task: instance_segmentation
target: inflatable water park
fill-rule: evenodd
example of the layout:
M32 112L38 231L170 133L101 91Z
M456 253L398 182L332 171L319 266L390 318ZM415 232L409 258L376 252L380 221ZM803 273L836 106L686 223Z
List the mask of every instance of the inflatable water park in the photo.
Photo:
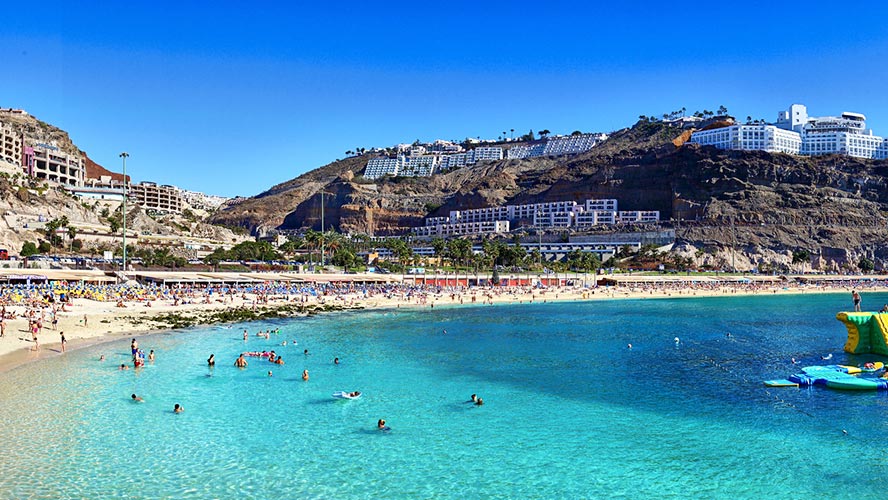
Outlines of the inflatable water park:
M862 367L843 365L810 366L801 368L802 373L790 376L786 379L768 380L763 383L770 387L797 387L820 386L841 390L888 390L888 375L882 362L867 363ZM843 350L851 354L874 354L888 356L888 313L856 312L840 312L835 316L848 329L848 337Z

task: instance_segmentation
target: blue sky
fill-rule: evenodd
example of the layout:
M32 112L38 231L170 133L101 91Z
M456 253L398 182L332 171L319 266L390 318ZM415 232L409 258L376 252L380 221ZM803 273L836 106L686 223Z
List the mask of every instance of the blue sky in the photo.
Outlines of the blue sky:
M813 116L852 111L864 112L876 134L888 135L888 63L888 6L877 2L860 9L781 2L723 3L724 7L660 2L492 2L251 2L48 2L8 5L0 29L0 56L6 70L0 81L0 106L21 108L68 131L77 145L103 166L120 171L119 151L129 151L128 170L135 180L149 180L220 195L252 195L340 157L349 149L440 138L497 137L503 130L610 131L631 125L640 114L657 115L685 106L689 111L727 106L734 116L772 119L792 102L805 103Z

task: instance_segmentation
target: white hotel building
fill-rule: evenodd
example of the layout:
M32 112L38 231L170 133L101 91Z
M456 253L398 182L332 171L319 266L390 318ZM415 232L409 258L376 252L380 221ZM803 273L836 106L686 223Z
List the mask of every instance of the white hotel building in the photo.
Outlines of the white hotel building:
M513 222L530 221L535 228L581 228L599 225L655 223L660 221L659 211L617 211L617 199L590 199L581 205L574 201L563 201L532 204L499 206L476 209L451 211L449 217L427 217L425 226L412 229L417 237L437 237L508 232Z
M873 134L872 130L866 128L864 114L846 112L838 117L809 117L805 105L794 104L786 111L779 112L776 124L738 124L714 129L694 131L690 142L714 146L721 149L744 150L757 150L807 155L841 154L859 158L876 159L888 159L888 140Z
M607 139L608 135L601 133L591 133L566 136L559 136L550 138L543 142L532 145L516 146L508 150L508 159L518 159L531 157L552 156L556 156L572 154L578 154L590 150L602 142Z
M386 175L399 176L414 176L419 177L432 175L437 171L447 170L474 164L483 161L499 160L503 158L503 150L499 147L479 147L466 152L446 155L423 155L425 148L418 146L411 148L411 156L398 156L394 158L383 157L369 159L363 176L368 179L377 179Z
M479 147L466 152L441 156L438 170L440 171L472 165L484 161L493 161L503 159L503 151L501 147Z
M452 223L428 225L414 228L413 233L416 237L424 238L443 237L474 234L500 234L509 232L509 221L488 221L486 222L470 222Z
M802 143L801 135L796 131L784 130L773 125L749 124L747 125L737 125L696 132L692 135L691 142L703 145L710 145L722 149L751 151L756 150L800 155Z

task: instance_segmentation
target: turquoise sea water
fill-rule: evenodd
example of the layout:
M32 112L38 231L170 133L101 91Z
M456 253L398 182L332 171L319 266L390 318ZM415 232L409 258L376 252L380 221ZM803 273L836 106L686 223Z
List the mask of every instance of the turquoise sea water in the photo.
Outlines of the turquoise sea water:
M140 347L157 351L157 362L139 371L117 371L117 364L129 362L129 339L80 350L0 374L0 498L854 498L883 492L885 482L888 393L841 393L825 389L767 389L760 381L794 374L792 356L804 365L824 363L819 356L834 353L832 361L858 364L875 357L845 355L841 350L847 334L834 315L849 304L846 295L818 295L509 305L345 313L141 337ZM287 363L280 367L252 357L245 371L232 366L241 350L275 349ZM362 390L359 400L335 400L330 395L337 390ZM282 329L268 341L252 336L266 327ZM888 297L867 293L864 304L888 303ZM473 392L484 398L484 407L465 403ZM376 431L377 419L385 418L392 432ZM211 373L205 359L214 352L218 364ZM129 401L133 391L147 400L141 404ZM186 407L182 415L171 412L175 402ZM246 343L240 338L245 327L252 337ZM299 377L308 368L310 381Z

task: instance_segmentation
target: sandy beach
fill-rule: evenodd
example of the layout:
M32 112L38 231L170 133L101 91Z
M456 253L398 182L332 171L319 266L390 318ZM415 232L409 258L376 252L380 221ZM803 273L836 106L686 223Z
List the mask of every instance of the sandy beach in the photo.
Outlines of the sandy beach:
M824 285L760 284L700 285L678 280L671 283L641 283L630 286L588 288L576 287L551 287L543 289L516 286L508 287L494 287L444 288L437 292L402 289L396 286L386 292L371 293L353 292L318 296L270 295L262 296L250 293L229 294L225 299L203 300L198 293L194 300L177 303L171 300L153 300L149 306L143 301L114 302L75 298L57 313L58 322L54 329L48 319L38 335L39 349L36 349L28 330L27 307L23 305L7 305L7 315L16 317L6 320L5 335L0 338L0 373L25 363L62 355L60 331L65 333L67 351L102 342L168 330L161 318L172 313L191 319L194 324L209 324L205 320L209 313L235 308L245 308L262 311L300 304L308 307L333 305L343 309L418 308L432 308L438 306L517 304L559 301L682 298L717 297L739 297L751 295L822 293L849 293L847 309L851 308L850 285L846 283ZM888 291L886 287L874 284L862 289L864 309L878 310L882 305L866 301L866 293Z

